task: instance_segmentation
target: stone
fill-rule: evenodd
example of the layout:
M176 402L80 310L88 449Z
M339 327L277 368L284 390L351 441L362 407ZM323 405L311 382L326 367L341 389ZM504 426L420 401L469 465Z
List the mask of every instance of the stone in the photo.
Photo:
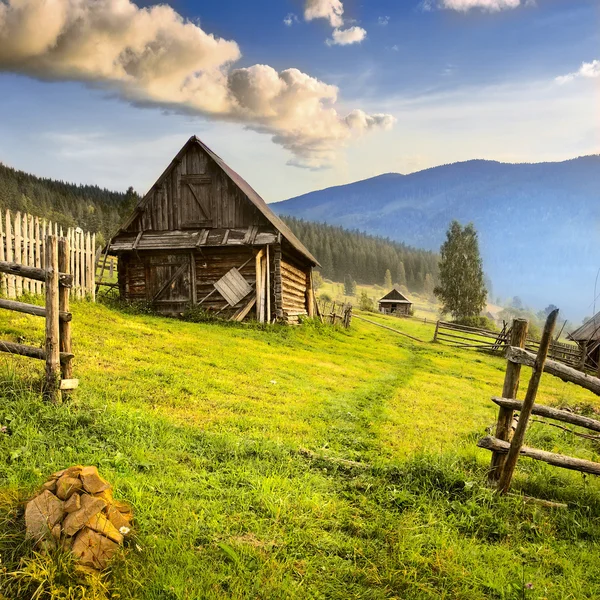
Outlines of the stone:
M118 531L123 527L131 528L131 523L132 517L131 513L122 513L118 510L112 505L109 505L106 510L106 514L108 519L114 526Z
M87 527L101 534L119 544L123 543L123 535L118 530L101 512L92 517L86 524Z
M54 539L58 541L60 538L62 529L60 524L56 524L51 530L51 534Z
M44 483L42 487L42 489L47 490L53 493L55 493L56 489L56 479L50 479L50 480Z
M56 494L59 499L64 500L68 500L74 492L79 492L82 488L82 483L79 478L70 476L65 474L57 480L56 485Z
M106 507L106 503L103 499L94 497L87 495L81 495L81 508L75 512L69 513L63 522L63 531L68 536L74 536L87 522L91 517L100 512Z
M65 475L73 477L78 477L84 467L81 465L75 465L63 470L57 472L52 474L52 478L57 479Z
M64 513L63 502L48 490L44 490L41 494L34 498L27 504L25 512L26 533L27 537L40 540L48 536L54 526L62 520Z
M69 499L65 502L64 507L65 512L70 513L77 511L81 508L81 496L77 493L73 493Z
M81 565L101 570L105 569L112 558L118 549L118 544L89 528L86 527L77 534L72 547L72 552L78 559Z
M82 468L80 475L85 490L91 494L96 494L110 488L110 484L100 476L96 467L94 466L90 466Z
M106 501L107 505L109 505L113 503L114 502L112 493L112 489L110 487L93 495L96 497L101 498Z

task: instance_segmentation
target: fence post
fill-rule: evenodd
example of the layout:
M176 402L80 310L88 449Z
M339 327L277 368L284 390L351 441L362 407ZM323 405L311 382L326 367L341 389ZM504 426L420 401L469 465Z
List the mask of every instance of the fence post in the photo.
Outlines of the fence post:
M57 402L61 400L60 383L60 368L59 291L58 244L57 236L49 235L46 240L46 257L45 266L46 274L45 283L46 291L45 295L46 301L45 305L46 311L45 345L46 363L44 396L53 402Z
M507 360L507 365L502 393L502 397L509 399L516 399L520 381L521 365ZM495 434L496 438L506 441L510 441L513 418L514 414L513 410L501 407L499 411ZM524 348L526 343L528 328L528 321L525 319L514 319L511 331L510 345L517 347ZM504 456L497 452L493 452L492 457L489 475L489 481L498 481L505 460Z
M70 247L68 239L62 238L58 240L58 267L60 272L70 274ZM59 326L60 348L60 352L71 354L71 322L67 320L61 320ZM59 311L69 312L69 306L70 288L63 285L59 288ZM72 362L72 358L65 358L61 365L61 371L62 379L71 379L73 371Z
M512 478L524 439L529 418L531 414L539 386L540 380L544 370L544 366L548 353L552 339L552 335L558 316L558 308L550 313L547 319L533 369L532 374L522 408L520 412L518 424L502 469L498 486L499 491L504 494L509 490Z
M438 320L436 324L436 326L434 334L433 342L437 342L438 332L440 321Z

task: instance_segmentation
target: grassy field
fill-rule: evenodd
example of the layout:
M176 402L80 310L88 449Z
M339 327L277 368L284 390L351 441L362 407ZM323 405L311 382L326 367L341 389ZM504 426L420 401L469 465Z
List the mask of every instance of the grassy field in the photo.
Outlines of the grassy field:
M505 360L430 343L433 325L375 315L371 317L427 341L421 344L356 319L349 331L308 324L296 328L186 323L147 315L135 315L102 305L76 303L73 308L76 373L81 385L70 403L59 406L44 405L37 392L43 366L30 360L0 355L0 425L9 428L0 435L0 596L10 600L98 598L188 600L237 598L302 599L437 599L600 598L600 570L597 557L600 538L600 486L597 480L523 459L519 464L514 489L533 496L569 503L569 509L549 509L511 497L498 498L485 484L489 453L476 447L476 441L495 422L496 412L489 397L501 393ZM91 588L73 581L69 561L63 556L42 557L34 554L23 537L22 505L51 472L76 463L95 464L115 486L115 495L134 505L135 538L101 583ZM599 444L535 422L528 433L529 445L598 460ZM592 414L600 405L598 397L545 375L539 401ZM43 321L6 312L0 315L0 338L40 343ZM332 458L364 462L364 468L336 462Z

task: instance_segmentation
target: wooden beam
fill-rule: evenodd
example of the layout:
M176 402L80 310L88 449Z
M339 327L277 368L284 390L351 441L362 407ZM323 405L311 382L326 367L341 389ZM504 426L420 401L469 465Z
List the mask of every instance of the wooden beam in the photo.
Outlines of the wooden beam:
M46 311L44 307L25 303L17 301L13 301L4 299L0 299L0 309L4 309L31 315L35 316L46 317ZM70 322L72 319L72 315L70 312L60 311L59 316L60 320L64 322Z
M545 462L551 465L563 468L592 474L596 475L600 475L600 463L566 456L536 449L525 446L520 446L520 455ZM511 446L511 443L490 436L486 436L477 442L478 447L501 453L507 454Z
M3 352L11 354L25 356L31 358L42 360L46 360L46 354L44 349L11 342L0 340L0 352ZM73 358L74 354L60 353L60 360L62 361Z
M532 411L532 415L540 416L582 427L591 430L600 432L600 421L566 411L538 404L534 404ZM492 401L498 405L507 408L512 412L514 410L520 411L524 402L517 400L504 398L492 397Z
M555 309L548 316L543 332L535 362L519 419L510 447L500 474L498 485L498 490L504 494L508 492L524 439L529 418L534 404L542 374L552 338L552 334L555 326L559 310Z
M521 365L508 361L507 364L502 393L503 397L512 399L517 397L520 381ZM506 407L501 406L498 416L496 428L496 438L509 442L512 434L513 410ZM511 346L523 348L526 342L528 330L528 321L525 319L514 319L511 334ZM493 453L488 477L490 481L494 482L498 480L504 463L504 455L497 453Z
M46 270L40 268L22 265L18 263L0 261L0 272L23 277L43 282L46 280ZM58 273L59 284L68 287L72 286L72 276L65 273Z
M45 328L45 345L46 367L45 373L44 396L53 403L61 400L60 381L61 376L60 369L60 332L59 309L59 277L58 240L57 236L51 235L46 238L45 283L45 309L46 313Z
M256 289L256 317L259 322L263 322L263 319L261 317L261 299L262 295L261 282L262 279L261 274L261 270L263 251L262 249L256 254L255 261Z
M266 247L266 309L266 319L267 323L271 323L271 284L270 269L270 265L269 244Z
M245 318L252 308L256 302L256 295L251 298L251 299L245 306L232 316L230 320L240 322Z
M71 354L72 344L71 324L70 321L61 321L59 324L59 340L60 352ZM62 238L58 240L58 267L60 271L68 272L70 268L70 247L68 239ZM69 312L70 293L69 289L64 287L60 287L58 292L59 296L59 311L64 312ZM67 380L72 381L73 369L72 359L65 359L61 365L61 376L63 381ZM59 390L68 389L62 387L62 382Z
M544 366L544 371L555 376L564 381L576 384L600 396L600 378L594 377L581 372L573 368L553 360L547 360ZM520 348L511 347L507 349L506 356L509 361L523 365L532 367L535 362L535 354Z

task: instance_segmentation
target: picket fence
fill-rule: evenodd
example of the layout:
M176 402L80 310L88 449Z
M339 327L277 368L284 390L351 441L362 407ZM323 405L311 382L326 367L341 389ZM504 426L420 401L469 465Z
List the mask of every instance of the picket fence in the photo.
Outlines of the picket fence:
M43 268L45 261L46 236L53 235L68 238L70 248L69 259L70 272L74 278L70 292L71 298L87 298L95 301L95 235L78 228L68 228L66 232L56 223L18 212L13 215L8 209L4 216L0 212L0 262L14 263L32 267ZM8 298L17 298L25 293L42 294L44 290L44 283L16 275L0 273L0 294Z

